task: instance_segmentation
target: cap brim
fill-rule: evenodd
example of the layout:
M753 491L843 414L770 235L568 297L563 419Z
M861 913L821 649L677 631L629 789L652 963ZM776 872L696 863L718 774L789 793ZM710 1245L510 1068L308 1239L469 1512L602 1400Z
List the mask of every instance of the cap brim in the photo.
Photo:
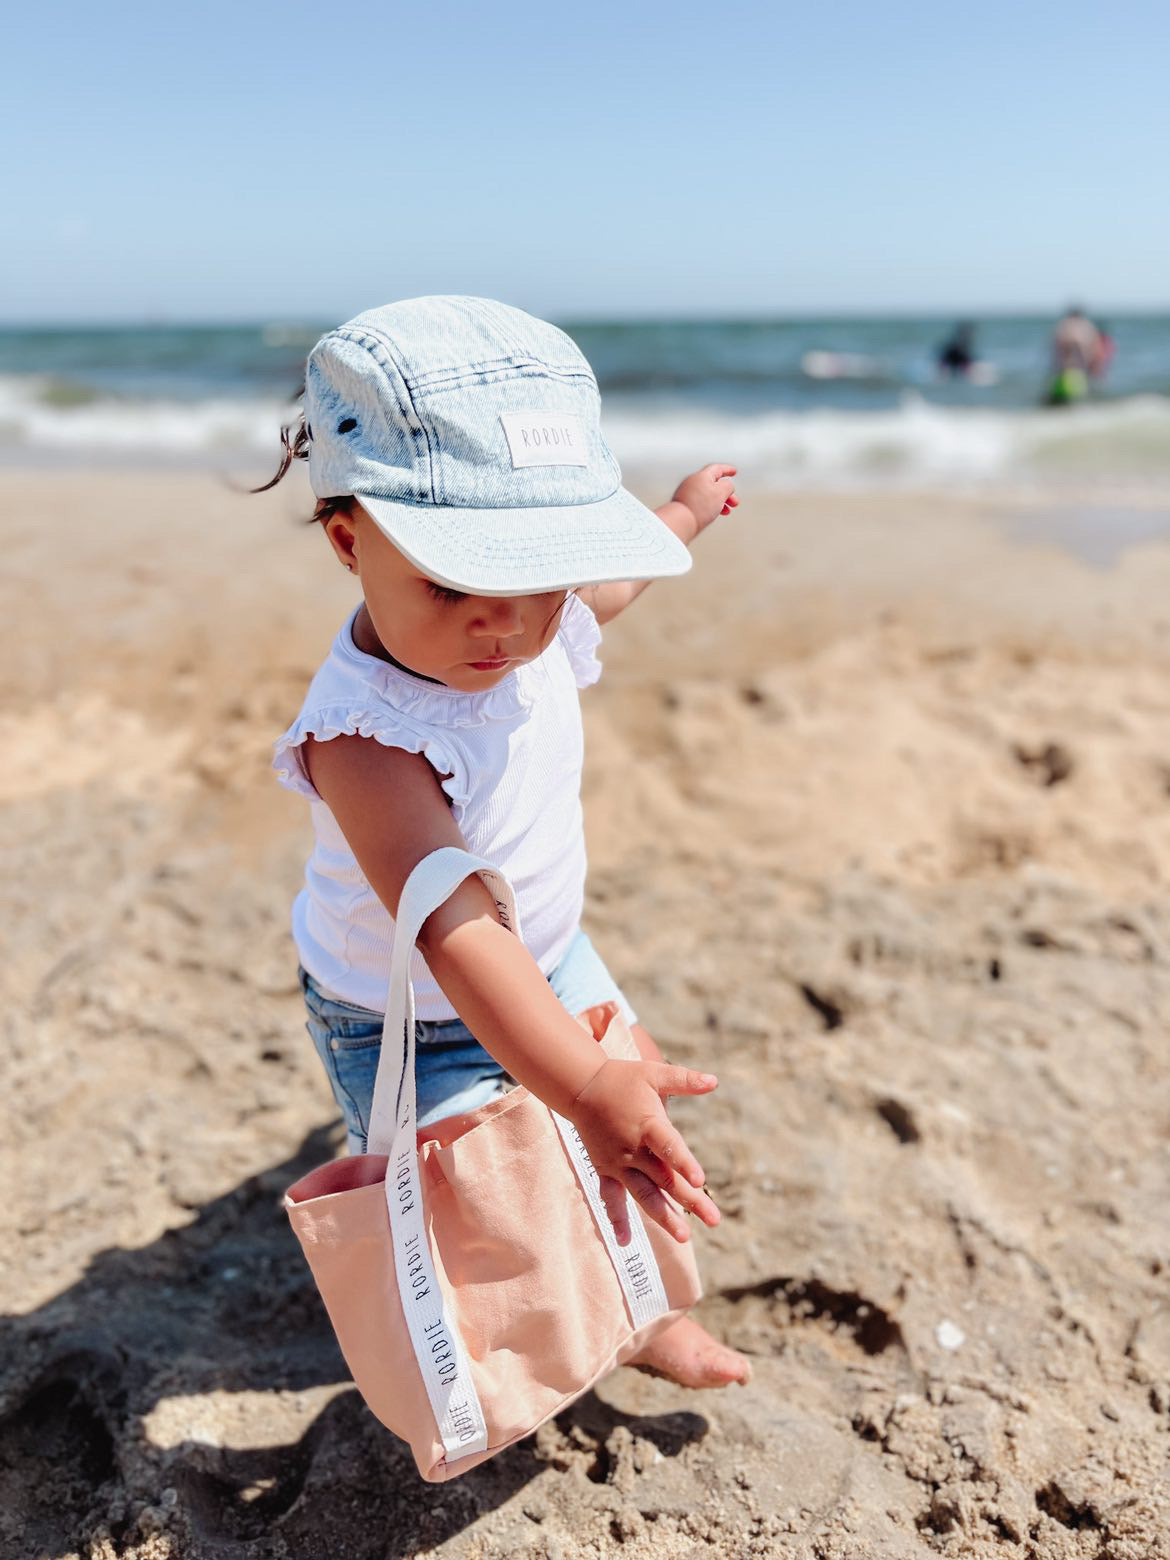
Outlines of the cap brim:
M685 574L693 564L689 550L653 512L622 487L605 499L592 504L506 509L463 508L407 503L359 493L355 495L393 544L424 573L439 583L464 592L487 595L516 595L618 580L663 578Z

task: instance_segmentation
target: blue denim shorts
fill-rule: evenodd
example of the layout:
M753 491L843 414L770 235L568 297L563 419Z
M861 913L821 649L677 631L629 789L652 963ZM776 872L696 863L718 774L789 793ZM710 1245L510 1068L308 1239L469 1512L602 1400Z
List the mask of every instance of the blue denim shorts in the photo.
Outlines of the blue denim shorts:
M307 1028L323 1064L346 1126L350 1153L364 1152L385 1015L331 997L300 967L298 972L308 1014ZM418 1124L422 1126L456 1113L473 1110L507 1090L515 1082L476 1040L461 1019L416 1022L416 1080ZM601 1001L616 1000L631 1025L637 1018L584 931L579 928L562 961L547 979L568 1012L575 1014Z

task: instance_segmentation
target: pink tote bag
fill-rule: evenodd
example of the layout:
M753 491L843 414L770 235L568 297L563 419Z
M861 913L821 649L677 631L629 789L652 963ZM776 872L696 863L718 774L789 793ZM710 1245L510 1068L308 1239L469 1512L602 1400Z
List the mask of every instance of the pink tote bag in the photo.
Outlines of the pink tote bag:
M369 1153L324 1164L291 1186L284 1201L356 1384L373 1414L410 1445L423 1479L439 1482L455 1477L534 1431L691 1307L701 1295L692 1243L679 1244L630 1203L631 1243L620 1248L600 1200L599 1179L573 1126L521 1087L479 1109L417 1129L415 1117L415 1019L409 960L422 923L475 870L493 893L504 924L520 935L511 886L488 863L457 848L436 850L417 865L403 889L396 922L385 1024L368 1134ZM637 1047L616 1005L606 1002L577 1018L610 1057L638 1059Z

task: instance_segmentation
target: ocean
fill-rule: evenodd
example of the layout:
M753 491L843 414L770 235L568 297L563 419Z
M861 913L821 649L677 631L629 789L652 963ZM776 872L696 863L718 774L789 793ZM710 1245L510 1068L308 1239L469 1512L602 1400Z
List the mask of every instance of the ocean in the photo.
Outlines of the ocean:
M763 487L1015 482L1161 489L1170 472L1170 314L1111 315L1106 322L1117 349L1108 373L1089 401L1071 410L1043 408L1053 316L975 317L979 381L939 379L934 354L956 321L937 317L792 319L556 321L575 338L595 369L602 392L603 429L624 470L679 472L718 458L739 465L743 480ZM278 450L278 428L292 416L305 355L327 323L271 322L252 325L0 328L0 461L8 465L198 464L262 475Z

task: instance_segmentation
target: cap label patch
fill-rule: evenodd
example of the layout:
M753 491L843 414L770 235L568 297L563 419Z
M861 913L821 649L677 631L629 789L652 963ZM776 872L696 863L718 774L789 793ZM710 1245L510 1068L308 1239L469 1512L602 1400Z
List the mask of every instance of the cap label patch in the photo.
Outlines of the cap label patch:
M501 413L500 417L508 442L514 468L541 465L588 465L588 443L582 419L575 414L562 412L523 411Z

